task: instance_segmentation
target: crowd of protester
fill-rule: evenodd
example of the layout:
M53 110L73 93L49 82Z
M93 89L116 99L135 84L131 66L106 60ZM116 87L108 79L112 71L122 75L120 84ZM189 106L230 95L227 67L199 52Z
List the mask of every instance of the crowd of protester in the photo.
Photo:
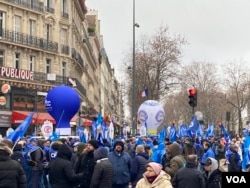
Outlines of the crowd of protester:
M221 173L226 171L231 172L243 172L242 168L243 156L249 156L244 149L244 139L237 135L226 141L224 137L211 137L202 140L198 138L180 138L176 141L172 142L167 138L161 142L156 138L148 137L139 138L133 137L126 139L116 138L113 143L109 143L105 138L102 143L94 139L90 140L86 143L82 143L77 139L69 137L67 138L60 138L54 141L47 139L36 139L28 136L13 143L10 140L4 139L0 141L0 187L9 188L117 188L148 188L152 187L161 188L217 188L221 187ZM250 171L249 165L247 163L244 171Z

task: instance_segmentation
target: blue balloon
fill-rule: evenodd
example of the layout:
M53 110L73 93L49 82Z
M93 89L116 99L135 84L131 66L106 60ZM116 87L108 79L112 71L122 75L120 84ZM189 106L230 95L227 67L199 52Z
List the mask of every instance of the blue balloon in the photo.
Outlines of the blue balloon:
M79 109L80 105L80 98L78 94L75 90L68 86L56 86L49 91L45 99L45 106L47 111L55 120L57 124L57 128L70 128L70 121L75 114L76 114Z

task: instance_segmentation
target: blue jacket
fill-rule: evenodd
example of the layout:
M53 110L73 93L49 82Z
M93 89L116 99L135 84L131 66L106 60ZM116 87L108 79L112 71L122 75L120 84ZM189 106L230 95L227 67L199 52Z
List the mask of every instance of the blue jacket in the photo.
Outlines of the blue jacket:
M202 156L201 160L201 164L205 164L206 161L208 157L214 158L215 160L215 155L212 149L210 148L208 148L207 151L206 150Z
M129 183L130 181L130 169L131 159L130 155L126 152L116 153L118 152L114 151L108 154L108 158L112 164L113 166L113 184L122 184Z

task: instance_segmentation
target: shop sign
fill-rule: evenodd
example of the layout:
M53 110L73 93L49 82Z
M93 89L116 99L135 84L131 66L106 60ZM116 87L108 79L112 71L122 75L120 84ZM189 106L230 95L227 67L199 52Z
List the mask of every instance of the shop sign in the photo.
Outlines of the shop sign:
M12 78L26 80L33 80L33 74L34 74L33 72L29 70L25 70L17 69L9 67L0 67L0 76L3 77Z
M4 106L6 103L6 98L4 96L0 96L0 105Z
M11 88L12 87L8 84L3 84L1 88L1 92L5 94L9 92L10 92Z

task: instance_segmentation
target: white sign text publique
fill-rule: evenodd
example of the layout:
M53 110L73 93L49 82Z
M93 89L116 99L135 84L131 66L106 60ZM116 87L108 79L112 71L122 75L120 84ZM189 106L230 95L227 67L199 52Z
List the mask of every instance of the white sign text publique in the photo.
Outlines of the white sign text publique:
M0 76L3 77L12 78L26 80L33 80L33 72L29 70L15 69L16 68L6 67L0 67Z

